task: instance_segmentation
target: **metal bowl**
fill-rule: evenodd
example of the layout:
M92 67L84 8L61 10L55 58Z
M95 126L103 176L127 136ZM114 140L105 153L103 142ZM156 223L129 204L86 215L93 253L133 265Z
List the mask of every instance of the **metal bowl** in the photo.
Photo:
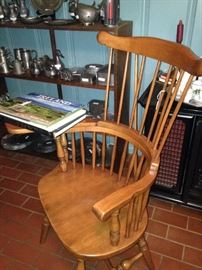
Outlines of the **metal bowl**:
M33 6L36 10L40 12L40 14L43 14L47 12L47 10L51 11L55 11L60 8L60 7L63 3L63 0L50 0L52 1L48 0L31 0L31 2Z

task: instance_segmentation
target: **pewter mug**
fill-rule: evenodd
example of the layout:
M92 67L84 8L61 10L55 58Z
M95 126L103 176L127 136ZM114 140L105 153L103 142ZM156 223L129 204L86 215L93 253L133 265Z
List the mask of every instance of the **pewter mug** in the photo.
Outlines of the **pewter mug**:
M4 19L4 11L2 6L0 4L0 19Z
M19 59L15 59L14 64L14 70L15 74L20 75L24 73L24 69L22 65L22 63Z
M0 2L3 12L4 16L3 17L3 21L5 21L9 20L9 17L10 11L6 1L5 0L1 0L1 2Z
M15 59L20 60L18 61L22 61L22 56L23 48L14 48L13 51L14 51L14 55Z
M8 65L6 61L2 61L4 62L0 62L0 72L4 73L5 74L9 73L9 69Z
M26 70L29 70L32 62L35 59L37 59L37 51L35 50L23 49L22 54L22 58L23 64Z
M20 17L24 18L28 17L29 13L29 9L27 7L25 3L25 0L20 0L19 3L19 9Z
M6 57L10 55L10 50L7 48L2 46L1 48L0 46L0 56L2 56L2 55Z
M16 22L18 14L18 8L16 4L12 3L13 4L9 4L10 13L8 14L10 14L9 17L10 21L15 22Z
M9 49L5 48L6 47L1 47L0 50L0 72L5 73L9 73L9 68L11 65L11 59L12 61Z

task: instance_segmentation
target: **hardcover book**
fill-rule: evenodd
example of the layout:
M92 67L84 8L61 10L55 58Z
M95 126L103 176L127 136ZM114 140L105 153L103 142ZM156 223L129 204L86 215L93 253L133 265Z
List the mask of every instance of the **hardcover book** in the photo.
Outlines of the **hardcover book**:
M29 94L13 99L8 98L0 101L0 115L18 122L23 123L25 128L32 129L37 128L52 133L55 137L59 135L66 130L85 118L86 114L86 110L80 105L62 99L58 99L53 97L48 96L34 93Z

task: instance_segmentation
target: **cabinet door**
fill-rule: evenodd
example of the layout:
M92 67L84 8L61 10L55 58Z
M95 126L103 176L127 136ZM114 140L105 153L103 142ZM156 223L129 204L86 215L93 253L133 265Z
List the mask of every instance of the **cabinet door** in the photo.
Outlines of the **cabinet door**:
M193 122L193 117L186 115L178 115L177 119L176 119L162 151L160 165L155 184L152 190L155 195L159 195L171 199L176 199L181 201L182 197L183 187L187 161L187 154L189 151L189 142L191 134Z
M191 146L191 154L189 158L189 161L187 173L186 182L183 193L184 195L184 201L188 204L192 205L201 206L202 208L202 117L197 117L195 123L195 125L193 131L194 132L192 141Z

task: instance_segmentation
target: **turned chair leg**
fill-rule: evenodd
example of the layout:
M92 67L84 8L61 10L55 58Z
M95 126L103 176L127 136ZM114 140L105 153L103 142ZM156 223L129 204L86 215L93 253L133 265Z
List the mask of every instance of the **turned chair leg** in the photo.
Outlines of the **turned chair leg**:
M85 264L84 260L80 259L79 258L76 270L85 270Z
M128 259L125 259L121 261L121 262L116 269L119 270L129 270L135 262L141 258L142 256L141 252L140 254L139 252L138 254Z
M148 267L149 267L150 270L154 270L155 269L154 266L151 255L148 245L145 239L143 238L141 238L138 243L140 249L143 255Z
M116 268L114 268L110 260L108 259L109 260L104 260L104 262L108 268L110 270L116 270Z
M48 219L45 215L44 220L41 227L40 243L43 244L41 243L45 243L46 239L47 239L48 233L50 229L50 224Z

